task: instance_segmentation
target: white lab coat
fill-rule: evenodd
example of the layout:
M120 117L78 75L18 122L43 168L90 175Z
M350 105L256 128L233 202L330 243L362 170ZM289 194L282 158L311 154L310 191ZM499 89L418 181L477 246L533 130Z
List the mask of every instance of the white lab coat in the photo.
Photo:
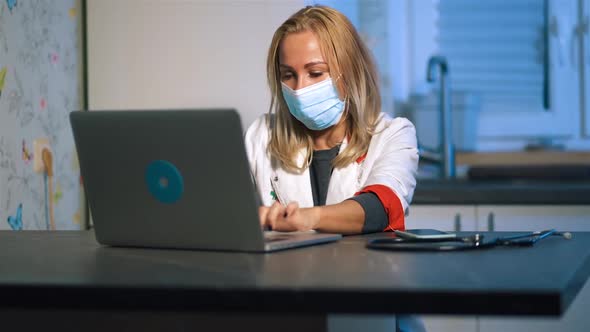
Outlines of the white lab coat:
M352 196L363 188L372 185L384 185L390 188L398 198L406 215L416 184L416 176L419 158L415 128L411 122L404 118L393 118L383 113L377 128L377 133L372 137L367 154L362 161L352 163L343 169L334 169L329 183L326 204L338 203ZM300 174L289 172L279 167L273 167L267 148L269 141L269 130L266 119L269 115L264 115L256 120L247 130L245 140L248 158L255 182L264 205L269 207L275 201L271 192L275 192L279 200L285 204L296 200L301 207L312 207L313 203L309 167ZM399 316L395 331L426 331L421 320L413 316ZM373 324L387 325L389 318L371 318ZM305 161L305 154L302 150L298 159L301 166ZM346 138L340 149L344 149L347 144ZM350 320L344 319L343 323L350 325ZM360 323L368 323L361 318Z
M343 168L335 168L332 173L327 194L326 205L335 204L349 198L362 189L371 185L384 185L390 188L397 196L405 212L410 204L416 184L416 176L419 157L417 147L416 133L413 124L405 118L393 118L383 113L378 124L376 134L372 137L367 154L361 162L354 162ZM266 120L269 115L264 115L259 118L248 128L245 138L246 149L252 173L263 204L268 207L274 203L273 191L281 203L286 204L293 201L298 202L300 207L313 207L313 199L310 179L309 168L300 173L294 173L277 166L273 167L267 147L270 140L269 131ZM297 161L301 166L305 161L305 154L302 150ZM340 148L341 152L347 145L346 138Z

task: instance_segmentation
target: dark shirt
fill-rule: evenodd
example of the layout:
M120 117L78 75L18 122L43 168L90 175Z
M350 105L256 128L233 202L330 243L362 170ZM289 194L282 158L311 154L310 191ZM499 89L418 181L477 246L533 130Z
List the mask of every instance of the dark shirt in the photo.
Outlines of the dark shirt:
M314 206L322 206L326 204L327 193L332 172L333 171L332 162L339 152L340 145L328 150L318 150L313 152L313 156L310 168L310 176ZM361 205L365 213L365 219L362 231L364 233L383 231L388 224L388 218L382 203L376 195L372 193L364 193L350 198Z

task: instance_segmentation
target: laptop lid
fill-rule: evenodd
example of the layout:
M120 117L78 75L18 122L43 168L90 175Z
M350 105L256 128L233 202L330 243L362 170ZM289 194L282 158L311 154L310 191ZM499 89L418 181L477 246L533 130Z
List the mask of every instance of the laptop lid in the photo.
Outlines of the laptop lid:
M259 225L256 200L244 146L242 127L238 113L231 109L205 110L127 111L110 111L72 112L70 116L84 184L93 218L97 242L108 245L260 251L264 250L263 236Z

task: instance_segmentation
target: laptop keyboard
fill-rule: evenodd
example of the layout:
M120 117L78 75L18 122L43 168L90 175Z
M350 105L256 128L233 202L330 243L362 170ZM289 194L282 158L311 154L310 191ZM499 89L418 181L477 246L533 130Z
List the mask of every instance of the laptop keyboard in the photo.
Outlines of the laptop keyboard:
M264 231L263 233L265 242L273 242L293 239L294 238L301 238L302 235L307 235L314 234L317 232L312 230L310 231L304 231L288 232L268 231Z
M265 231L264 234L264 241L267 242L273 242L287 240L293 238L295 235L295 233L282 233L270 231Z

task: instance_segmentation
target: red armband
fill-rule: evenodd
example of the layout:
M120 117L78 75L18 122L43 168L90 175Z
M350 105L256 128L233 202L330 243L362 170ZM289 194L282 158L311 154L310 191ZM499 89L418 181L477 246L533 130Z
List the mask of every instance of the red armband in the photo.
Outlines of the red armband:
M388 187L384 185L370 185L365 187L355 194L355 196L365 193L373 193L378 197L382 204L388 217L389 224L383 231L405 230L404 209L397 195Z

